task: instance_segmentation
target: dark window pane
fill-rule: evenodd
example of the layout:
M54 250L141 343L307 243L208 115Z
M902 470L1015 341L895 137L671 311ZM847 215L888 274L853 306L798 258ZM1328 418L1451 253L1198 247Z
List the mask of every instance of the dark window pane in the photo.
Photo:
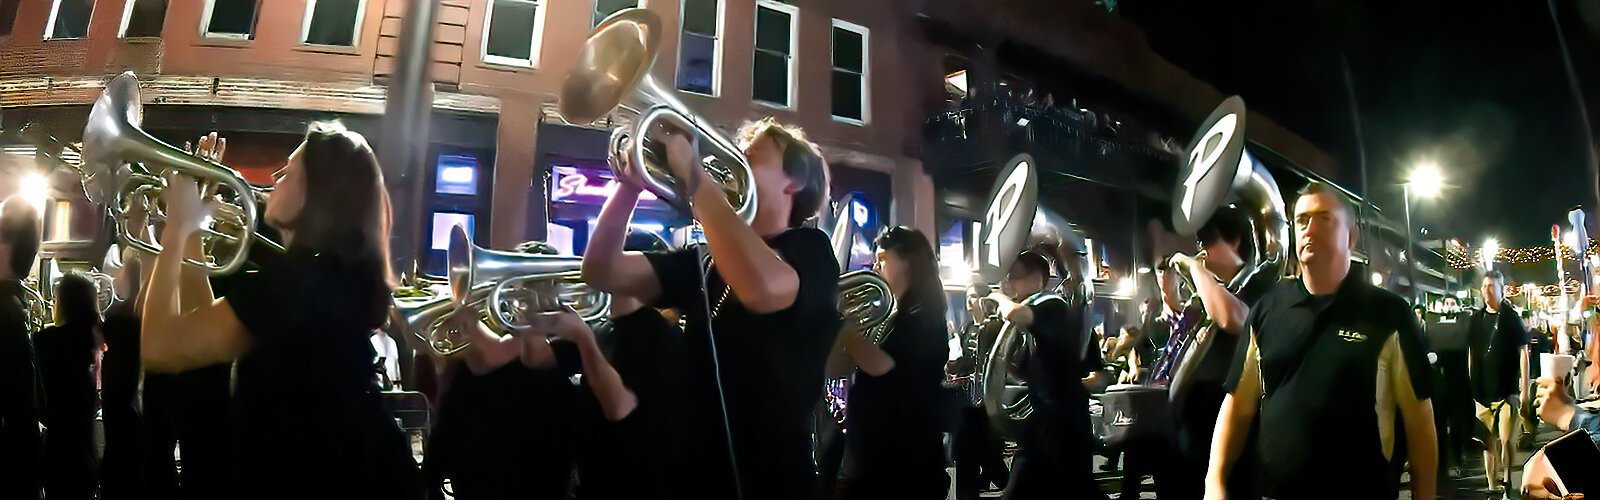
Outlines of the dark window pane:
M757 15L757 21L756 48L765 49L789 54L791 50L790 43L790 14L766 8L758 8Z
M594 0L594 6L593 25L597 26L607 17L619 11L624 9L637 7L638 0Z
M536 11L536 6L531 2L515 0L495 0L488 39L487 54L516 59L531 60L531 47Z
M861 73L863 65L863 38L861 34L847 30L835 28L833 32L833 63L835 67Z
M93 5L93 0L61 0L58 6L52 36L54 38L81 38L87 36L89 22Z
M132 9L125 34L128 37L160 37L167 8L167 0L137 0Z
M682 45L680 49L680 60L678 68L677 82L680 89L710 95L713 91L713 86L715 55L715 39L690 33L685 33L682 38Z
M834 70L832 74L832 115L860 120L862 116L862 97L861 86L863 77L857 74Z
M716 36L717 10L717 0L685 0L683 11L683 31L710 36Z
M789 92L788 87L789 83L787 58L779 54L757 51L754 56L753 71L753 98L762 101L787 106Z
M353 46L357 20L358 0L317 0L312 13L312 17L305 43L327 45Z
M218 33L252 35L256 18L257 0L215 0L208 29L209 33Z
M0 0L0 36L7 36L11 34L12 29L21 0Z

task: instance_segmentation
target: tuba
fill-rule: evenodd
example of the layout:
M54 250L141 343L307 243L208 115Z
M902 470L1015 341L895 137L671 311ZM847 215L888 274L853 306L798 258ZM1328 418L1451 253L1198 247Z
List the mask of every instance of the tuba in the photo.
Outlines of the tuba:
M620 11L607 18L591 32L581 49L574 70L566 77L558 102L558 111L566 122L580 125L594 122L620 108L635 115L631 124L617 128L612 134L609 152L614 175L639 185L681 211L688 211L688 195L693 189L674 176L666 161L665 152L647 133L664 124L690 132L711 154L701 160L711 179L727 197L730 205L747 222L753 220L757 206L749 163L740 148L678 100L673 90L663 87L649 74L657 55L663 27L658 15L642 7Z
M1275 181L1263 164L1248 152L1245 131L1246 112L1242 98L1235 96L1227 99L1209 116L1194 139L1174 192L1172 218L1176 231L1181 234L1195 234L1223 206L1233 204L1243 208L1249 218L1251 254L1238 274L1224 286L1235 294L1258 281L1276 282L1282 277L1288 262L1288 226L1283 198ZM1212 335L1200 342L1199 331L1213 326L1195 296L1184 307L1184 317L1174 331L1153 373L1156 384L1169 384L1172 396L1185 391L1198 361L1210 351ZM1189 290L1195 290L1186 269L1177 269Z
M1031 249L1046 254L1063 278L1043 291L1020 303L1029 306L1053 300L1063 301L1073 308L1087 308L1093 296L1093 285L1087 278L1086 242L1083 234L1063 218L1038 202L1037 162L1026 153L1013 157L1002 170L991 193L978 243L977 282L988 283L1001 281L1020 252ZM973 352L975 364L968 399L983 406L998 435L1014 439L1021 435L1021 424L1034 413L1022 367L1035 345L1032 336L1025 328L991 317L980 328L999 328L992 341L979 341ZM1089 331L1086 323L1081 331Z
M167 186L156 170L149 170L144 165L170 169L225 188L221 193L231 198L220 206L211 223L201 231L209 249L221 242L232 251L224 256L208 255L206 260L184 259L187 264L206 268L210 275L232 274L245 263L252 238L262 238L253 231L258 219L257 202L266 195L246 182L238 172L219 163L193 155L159 140L141 130L142 110L137 78L130 72L124 72L109 82L91 110L83 135L83 163L79 169L85 192L91 202L107 206L118 226L117 237L124 245L150 253L161 252L160 245L134 233L144 233L143 228L129 228L125 215L132 203L153 203ZM281 251L282 246L263 238L272 247ZM232 227L232 231L215 229L224 226ZM151 217L161 218L158 210Z

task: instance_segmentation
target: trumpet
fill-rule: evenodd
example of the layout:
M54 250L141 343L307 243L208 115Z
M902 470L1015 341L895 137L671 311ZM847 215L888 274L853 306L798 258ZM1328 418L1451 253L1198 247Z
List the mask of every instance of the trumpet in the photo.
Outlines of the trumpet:
M659 145L645 133L663 124L687 131L712 153L702 159L702 165L739 215L747 222L753 220L757 205L750 165L739 147L698 116L675 97L675 91L661 86L649 73L657 56L663 29L659 16L647 9L635 8L620 11L607 18L593 30L581 49L575 69L566 77L558 104L558 111L566 122L577 124L592 123L619 108L635 114L632 124L620 127L613 132L609 154L614 174L619 178L632 181L683 212L688 210L688 195L692 189L674 176Z
M124 72L111 80L91 110L83 135L83 163L79 170L85 192L91 202L107 206L118 226L117 236L124 245L150 253L160 253L161 245L133 233L144 229L129 227L127 213L135 202L159 208L154 202L166 187L164 179L143 165L166 168L224 188L222 192L233 197L222 204L209 227L204 228L202 235L211 248L222 242L233 251L224 257L208 253L205 260L185 259L186 264L203 267L212 275L226 275L237 271L247 259L252 238L260 238L278 251L283 247L254 233L258 217L257 202L266 199L265 192L249 185L237 171L214 161L196 156L156 139L141 129L142 111L137 78L130 72ZM153 210L152 219L164 217L158 210ZM233 229L219 232L218 227Z

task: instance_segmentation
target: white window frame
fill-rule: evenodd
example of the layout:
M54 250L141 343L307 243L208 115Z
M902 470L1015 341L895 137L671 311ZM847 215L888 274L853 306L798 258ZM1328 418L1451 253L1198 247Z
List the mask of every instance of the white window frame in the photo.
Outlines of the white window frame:
M52 0L52 4L46 25L43 40L62 40L87 38L87 36L83 37L60 38L54 37L54 30L62 0ZM89 25L92 26L93 15L98 2L91 2L90 21Z
M251 33L219 33L210 31L210 25L216 0L205 0L204 6L200 23L200 36L205 39L237 40L244 41L250 40ZM261 4L258 2L255 8L259 10ZM260 15L257 11L253 16ZM169 9L172 3L169 2Z
M723 0L712 0L717 2L716 10L715 29L712 61L711 92L708 94L682 89L677 81L678 71L674 71L674 85L680 92L711 97L719 97L721 89L723 49L727 1ZM680 17L679 42L680 52L677 63L681 65L682 61L681 49L686 31L681 21L685 18L686 2L680 2Z
M600 20L594 19L594 17L598 10L600 0L591 0L591 7L589 11L591 19L591 28L598 26ZM633 8L640 8L641 0L633 0Z
M790 50L787 65L787 104L782 104L765 101L752 97L753 101L762 105L778 109L794 109L796 105L797 61L799 54L798 34L799 10L798 6L779 2L774 0L758 0L757 4L758 14L753 18L752 29L755 33L755 40L759 40L759 9L766 8L786 13L790 16L789 43ZM760 51L753 42L752 47L752 94L754 85L753 64L755 54Z
M837 53L832 44L832 29L840 29L858 34L862 37L861 54L862 69L860 94L861 98L861 115L860 119L832 115L833 121L861 126L870 120L870 77L871 71L870 46L870 29L864 26L835 18L832 22L829 34L830 46L830 93L831 91L832 72L841 70L831 59ZM830 109L832 100L830 95Z
M548 0L527 0L535 6L535 15L529 59L519 59L491 54L487 53L495 0L487 0L486 5L482 38L480 44L480 60L486 64L524 68L537 69L541 58L542 38L547 14Z
M333 45L313 43L308 42L310 26L313 20L313 14L318 0L306 0L306 8L302 24L302 30L298 41L303 45L322 47L359 47L362 38L363 22L367 0L358 0L356 12L352 21L353 25L351 45Z
M135 6L139 0L126 0L120 23L118 34L118 38L127 38L127 33L131 20L131 16ZM134 38L160 38L158 37L141 37ZM170 1L167 6L170 7ZM164 31L164 22L163 29Z

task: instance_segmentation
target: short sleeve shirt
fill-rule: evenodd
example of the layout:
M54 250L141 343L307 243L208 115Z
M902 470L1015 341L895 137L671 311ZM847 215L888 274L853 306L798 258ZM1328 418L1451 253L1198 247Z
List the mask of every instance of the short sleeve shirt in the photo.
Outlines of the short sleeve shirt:
M238 362L234 403L239 429L267 429L271 432L239 433L239 467L250 495L271 496L293 487L267 479L306 474L327 478L330 492L358 491L376 477L389 476L391 488L406 483L403 478L416 478L408 443L379 395L372 366L374 355L368 336L385 321L391 297L378 269L368 269L335 256L302 249L294 249L256 270L239 273L226 288L226 300L251 339L251 349Z
M794 302L787 309L767 314L751 313L741 305L716 268L697 248L646 254L660 282L661 292L654 305L683 311L686 319L685 342L693 393L688 398L697 426L696 451L707 461L701 465L712 477L702 483L713 489L731 488L732 482L721 477L730 471L722 427L721 406L717 400L716 367L720 365L721 381L745 498L803 498L813 479L811 414L823 394L825 361L842 322L837 309L839 268L827 236L815 228L796 228L770 238L766 242L796 273L800 283Z
M941 423L934 409L941 405L944 364L948 356L943 302L936 298L917 304L903 303L893 320L891 330L879 347L894 360L894 368L878 377L858 370L849 391L846 450L867 466L893 466L894 462L942 457L940 439Z
M583 390L585 420L592 433L592 440L581 451L577 498L619 499L628 498L678 498L682 488L678 480L682 472L681 437L684 421L680 416L682 332L654 309L646 307L614 319L599 328L596 333L610 361L623 383L637 398L637 407L621 421L611 422L606 418L590 390Z
M1092 360L1084 360L1078 349L1084 341L1085 330L1082 325L1082 310L1072 306L1061 296L1047 296L1031 305L1033 324L1028 330L1033 335L1036 345L1028 364L1030 395L1038 409L1052 412L1085 411L1088 395L1082 384L1082 379L1100 367L1098 349Z
M1483 405L1503 400L1518 393L1521 349L1530 343L1529 335L1509 303L1502 302L1498 313L1480 309L1473 311L1470 323L1470 375L1475 399Z
M1284 280L1251 309L1248 337L1243 337L1225 388L1236 393L1250 358L1258 359L1258 379L1263 389L1258 416L1262 496L1291 497L1313 492L1344 498L1394 498L1398 489L1391 465L1398 418L1398 397L1407 390L1418 400L1429 398L1431 377L1420 326L1403 298L1364 282L1363 274L1352 269L1332 296L1313 297L1298 280Z

